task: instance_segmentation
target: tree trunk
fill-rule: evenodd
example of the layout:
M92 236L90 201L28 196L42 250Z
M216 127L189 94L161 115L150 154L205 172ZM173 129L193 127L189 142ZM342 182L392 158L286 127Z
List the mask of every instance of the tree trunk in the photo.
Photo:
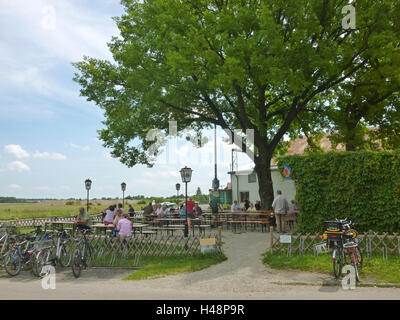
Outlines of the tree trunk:
M265 156L260 156L255 159L255 171L257 175L259 187L259 194L261 202L261 210L272 210L272 204L274 197L270 161L271 163L271 157Z

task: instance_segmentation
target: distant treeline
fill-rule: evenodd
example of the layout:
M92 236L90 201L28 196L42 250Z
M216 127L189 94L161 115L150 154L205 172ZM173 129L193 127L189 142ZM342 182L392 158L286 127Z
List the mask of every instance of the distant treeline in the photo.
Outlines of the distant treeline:
M24 203L29 201L26 199L18 199L14 197L0 197L0 203Z

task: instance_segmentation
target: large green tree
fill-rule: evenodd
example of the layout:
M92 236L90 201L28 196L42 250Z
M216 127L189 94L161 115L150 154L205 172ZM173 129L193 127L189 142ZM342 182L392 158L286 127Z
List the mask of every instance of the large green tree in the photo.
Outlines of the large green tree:
M388 47L392 48L398 26L393 17L398 15L399 6L393 0L356 0L356 28L345 29L342 24L344 16L342 9L349 1L329 0L265 0L261 1L247 0L161 0L143 1L123 0L125 14L115 19L121 34L108 44L115 61L107 61L86 57L80 62L74 64L79 71L74 78L82 87L81 94L105 110L105 128L99 132L105 146L113 149L112 154L130 167L138 163L153 164L146 152L154 142L145 140L148 130L158 127L168 133L168 120L178 120L178 130L190 128L199 131L215 124L227 130L254 130L254 162L259 184L259 191L262 208L270 208L274 196L270 168L271 159L282 143L285 135L294 136L315 123L319 112L323 115L328 105L324 101L326 93L352 77L356 73L362 75L370 70L369 58L378 59Z
M356 72L350 81L340 84L336 90L333 103L334 107L330 112L329 117L333 124L333 133L330 137L334 144L342 143L346 146L346 151L352 151L366 149L394 149L400 147L400 54L398 48L393 47L392 50L386 50L386 61L370 61L369 63L374 64L374 68L371 68L370 72L359 75Z

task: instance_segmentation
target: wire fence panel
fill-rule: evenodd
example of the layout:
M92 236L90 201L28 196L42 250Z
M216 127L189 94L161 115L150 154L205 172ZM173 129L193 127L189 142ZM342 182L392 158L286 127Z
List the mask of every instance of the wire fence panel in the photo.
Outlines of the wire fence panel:
M280 236L271 232L270 236L272 245L270 249L274 253L283 253L302 254L315 251L315 247L322 243L326 243L326 240L320 238L322 234L305 234L291 235L291 243L289 244L280 242ZM400 254L400 235L396 233L390 234L386 233L380 234L371 231L364 234L359 234L358 237L362 240L359 244L360 249L367 253L367 254L382 253L383 250L390 254Z

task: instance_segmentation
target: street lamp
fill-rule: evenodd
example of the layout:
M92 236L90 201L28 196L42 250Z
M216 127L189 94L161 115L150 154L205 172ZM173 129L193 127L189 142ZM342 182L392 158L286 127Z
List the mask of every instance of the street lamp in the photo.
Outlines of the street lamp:
M85 180L85 185L87 192L87 212L89 212L89 191L91 187L92 181L90 179L86 179L88 180Z
M185 184L185 225L184 236L187 237L188 237L188 231L187 212L187 183L191 181L192 172L193 170L192 169L185 166L185 167L180 170L180 172L182 180Z
M180 185L178 182L176 185L177 194L177 198L179 198L179 195Z
M121 183L121 188L123 192L123 208L124 206L124 193L126 189L126 183L122 182L124 183Z

